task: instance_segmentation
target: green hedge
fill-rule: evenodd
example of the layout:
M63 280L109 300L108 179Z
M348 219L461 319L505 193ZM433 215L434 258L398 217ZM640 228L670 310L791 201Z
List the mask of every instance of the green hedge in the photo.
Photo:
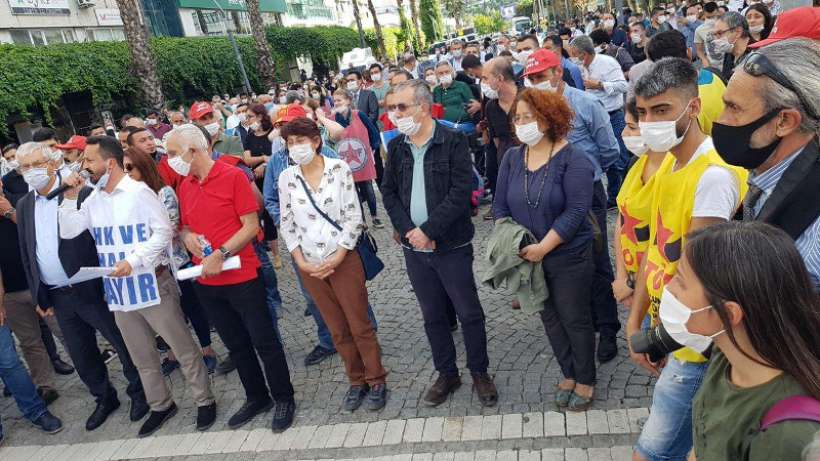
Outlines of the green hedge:
M90 91L95 107L117 100L139 105L139 88L137 80L130 71L130 60L126 42L90 42L36 47L0 44L0 134L5 133L8 116L18 113L26 117L32 109L42 109L48 122L64 94ZM186 38L164 38L152 38L151 43L164 93L170 103L186 103L194 99L233 91L243 86L233 52L227 39L206 37ZM295 28L269 27L267 34L280 76L285 79L285 61L301 55L310 55L315 60L335 68L337 58L358 45L358 37L355 30L335 26L329 27ZM258 91L265 91L256 72L256 51L251 37L238 37L237 41L240 48L251 85Z

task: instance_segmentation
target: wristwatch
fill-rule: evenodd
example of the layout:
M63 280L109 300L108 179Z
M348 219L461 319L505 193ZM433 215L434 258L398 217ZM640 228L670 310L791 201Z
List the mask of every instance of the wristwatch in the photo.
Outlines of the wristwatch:
M218 248L218 250L222 255L224 260L230 257L231 255L230 251L223 246Z
M11 216L16 212L15 208L11 208L4 213L3 212L3 217L9 219L11 219Z

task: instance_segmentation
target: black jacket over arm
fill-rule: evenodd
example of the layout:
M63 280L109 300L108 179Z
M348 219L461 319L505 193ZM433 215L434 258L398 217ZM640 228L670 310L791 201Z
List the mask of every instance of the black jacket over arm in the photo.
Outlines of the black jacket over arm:
M436 251L445 251L469 243L474 236L474 227L471 218L472 166L467 139L464 134L437 124L434 136L423 159L428 220L420 227L427 237L436 242ZM410 216L410 207L414 161L406 136L402 135L389 142L388 158L381 190L385 207L393 225L405 245L410 245L403 236L415 227Z
M369 90L362 89L359 93L358 101L356 109L361 113L368 117L375 125L378 121L379 111L378 99L375 93Z
M54 307L49 295L49 287L44 284L40 277L36 253L35 195L32 190L19 200L17 208L17 222L20 247L24 269L32 297L42 309ZM81 267L91 267L100 265L95 242L90 232L85 231L73 239L60 239L58 250L59 258L66 273L70 277L77 273ZM88 302L102 302L104 298L101 278L74 285L76 294ZM81 191L77 207L89 196L93 189L86 187Z

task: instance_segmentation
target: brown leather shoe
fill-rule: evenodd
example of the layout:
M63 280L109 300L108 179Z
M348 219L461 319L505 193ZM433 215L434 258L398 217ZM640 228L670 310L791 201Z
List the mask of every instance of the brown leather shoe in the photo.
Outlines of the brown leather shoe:
M495 385L491 377L486 373L472 374L473 382L473 386L477 393L482 406L487 407L491 407L496 405L498 400L498 393Z
M424 402L428 406L434 407L439 405L446 401L450 394L460 387L462 383L459 375L449 376L439 374L438 378L429 388L424 398Z

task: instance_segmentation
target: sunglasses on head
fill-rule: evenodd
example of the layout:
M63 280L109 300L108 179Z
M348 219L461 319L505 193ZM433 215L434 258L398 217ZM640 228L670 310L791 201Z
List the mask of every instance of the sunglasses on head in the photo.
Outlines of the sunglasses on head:
M802 106L807 114L814 119L818 119L818 115L803 97L801 93L783 73L779 71L767 57L760 53L756 52L751 52L744 60L741 65L744 72L755 77L766 76L785 88L795 93Z

